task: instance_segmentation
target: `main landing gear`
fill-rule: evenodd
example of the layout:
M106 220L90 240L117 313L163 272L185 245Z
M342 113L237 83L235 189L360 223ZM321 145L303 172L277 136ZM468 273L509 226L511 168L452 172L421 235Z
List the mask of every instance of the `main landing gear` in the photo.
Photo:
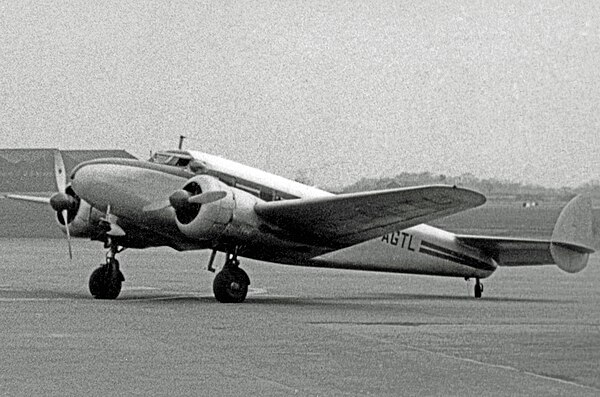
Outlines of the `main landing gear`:
M226 261L223 268L215 277L213 283L213 290L215 298L222 303L240 303L244 301L247 295L250 279L246 272L239 267L240 264L237 258L237 249L232 253L227 253ZM212 264L215 252L214 251L208 269L214 271Z
M112 243L107 243L109 250L106 256L106 263L93 271L89 279L89 289L92 296L97 299L116 299L121 290L122 282L126 280L119 268L119 263L115 257L117 253L123 252L124 248Z

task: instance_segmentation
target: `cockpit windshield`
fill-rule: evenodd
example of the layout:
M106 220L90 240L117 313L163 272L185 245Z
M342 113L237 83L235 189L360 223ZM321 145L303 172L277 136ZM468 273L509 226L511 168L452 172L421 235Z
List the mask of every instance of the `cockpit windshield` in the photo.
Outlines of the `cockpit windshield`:
M153 154L149 160L149 162L166 165L181 167L187 167L192 159L189 155L181 153L163 152L158 152Z

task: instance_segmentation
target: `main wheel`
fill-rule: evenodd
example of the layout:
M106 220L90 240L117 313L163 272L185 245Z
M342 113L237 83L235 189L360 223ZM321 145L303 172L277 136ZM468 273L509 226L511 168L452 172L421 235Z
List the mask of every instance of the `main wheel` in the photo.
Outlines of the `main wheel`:
M245 271L239 268L225 268L216 275L213 284L213 290L216 300L222 303L240 303L244 301L247 295L248 287L250 283L249 278Z
M89 279L89 289L92 296L97 299L116 299L120 293L124 277L118 268L115 269L111 266L107 265L103 265L93 271Z

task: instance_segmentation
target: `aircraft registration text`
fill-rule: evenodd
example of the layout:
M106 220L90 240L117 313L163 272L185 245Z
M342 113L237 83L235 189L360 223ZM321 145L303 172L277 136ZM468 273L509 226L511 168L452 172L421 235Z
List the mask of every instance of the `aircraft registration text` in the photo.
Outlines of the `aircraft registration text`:
M416 251L417 245L417 240L412 234L398 231L399 232L394 232L383 236L381 241L385 242L392 245L411 251Z

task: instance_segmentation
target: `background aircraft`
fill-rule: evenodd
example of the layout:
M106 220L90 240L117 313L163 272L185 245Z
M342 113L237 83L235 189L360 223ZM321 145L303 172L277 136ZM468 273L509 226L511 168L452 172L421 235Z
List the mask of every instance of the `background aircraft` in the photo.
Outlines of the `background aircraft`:
M337 195L219 157L195 151L176 150L155 153L149 161L133 159L107 158L84 162L74 169L69 184L60 152L55 152L55 175L59 191L50 198L10 195L5 197L49 204L56 211L59 225L66 234L71 255L70 236L89 238L103 242L107 251L106 262L91 274L89 284L91 294L96 298L113 299L119 295L124 278L116 255L125 249L168 246L177 250L212 249L208 269L214 271L213 262L218 251L226 253L225 264L214 280L213 289L216 299L221 302L242 302L246 299L250 278L240 267L239 256L283 264L471 278L476 279L474 295L481 298L483 288L480 280L492 274L498 266L515 266L555 264L567 272L578 272L586 266L589 256L598 247L600 234L597 222L592 216L590 199L583 196L576 197L562 210L550 240L483 236L459 235L429 226L423 223L484 204L485 197L474 191L453 186L426 186Z

